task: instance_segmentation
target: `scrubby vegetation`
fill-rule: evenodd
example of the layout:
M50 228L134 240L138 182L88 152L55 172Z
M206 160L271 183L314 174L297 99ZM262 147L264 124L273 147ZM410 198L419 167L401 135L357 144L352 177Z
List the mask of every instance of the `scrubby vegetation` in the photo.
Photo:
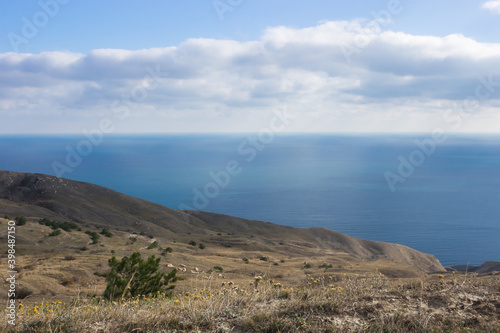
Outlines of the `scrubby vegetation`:
M61 230L59 229L57 229L55 230L48 235L50 237L57 236L61 234Z
M16 259L16 281L17 311L16 326L8 325L6 316L0 317L0 332L223 332L500 332L500 275L459 274L445 273L436 258L397 245L358 240L325 230L283 228L279 226L229 217L219 221L215 215L201 212L179 212L177 217L169 210L139 200L127 199L110 191L102 192L98 188L68 181L71 186L58 186L59 181L46 181L52 194L57 185L57 197L51 199L54 210L50 216L61 221L78 221L78 226L88 232L66 232L60 223L41 218L41 224L33 223L45 201L25 201L26 211L14 210L12 203L6 202L9 216L28 215L27 226L19 228L19 241L16 245L20 255ZM152 274L147 278L139 278L139 265L132 265L131 253L145 251L165 254L169 259L156 270L144 269ZM135 287L133 283L156 281L155 274L163 270L165 274L176 268L180 271L175 290L168 290L170 283L159 290L142 285ZM1 220L0 237L7 239L8 221ZM129 213L120 216L107 213L116 211L116 201ZM129 256L125 265L118 258L108 267L109 253L117 257ZM104 227L114 231L112 239L99 234ZM4 273L8 271L8 260L1 260L0 268ZM154 240L162 245L154 250L145 250ZM46 237L49 233L58 231L59 237ZM208 249L200 250L197 242L206 245ZM133 231L131 226L142 228L145 232ZM436 275L424 275L423 271L435 271ZM101 244L90 245L89 236L94 244L101 238ZM71 195L79 192L83 201ZM194 246L187 245L193 239Z
M107 229L105 228L104 227L100 233L101 235L105 235L104 236L109 238L113 236L113 234Z
M129 257L125 257L118 261L114 255L108 262L110 268L110 272L107 276L107 280L108 284L104 293L104 298L111 301L118 299L140 297L163 294L169 296L176 285L171 284L177 280L176 269L171 270L168 274L164 272L159 271L159 265L161 258L157 258L153 255L146 260L142 260L140 252L135 252Z
M319 264L318 268L322 268L326 271L328 269L333 267L333 265L331 264L324 263L320 265Z
M153 249L158 247L159 245L157 241L154 241L154 242L150 244L147 248L148 249Z
M172 253L173 251L174 250L170 247L165 248L162 252L162 255L166 255L168 253Z
M27 222L26 218L23 216L19 216L15 217L15 219L16 225L21 226L26 224Z
M97 244L100 238L100 235L96 232L87 230L85 233L89 235L92 241L92 244Z
M63 222L53 221L49 219L45 218L43 218L39 220L39 224L48 226L52 228L53 230L62 229L65 231L70 232L73 230L76 230L80 227L74 223L70 222Z
M226 283L221 288L213 274L199 290L167 297L161 293L154 295L110 302L101 297L81 298L69 304L55 301L32 305L19 305L19 317L16 327L8 326L5 318L0 320L0 330L20 332L167 332L484 332L499 332L500 285L499 276L480 278L468 275L440 277L435 276L419 279L389 279L379 274L368 277L330 276L309 276L301 286L286 286L266 277L256 277L245 286Z

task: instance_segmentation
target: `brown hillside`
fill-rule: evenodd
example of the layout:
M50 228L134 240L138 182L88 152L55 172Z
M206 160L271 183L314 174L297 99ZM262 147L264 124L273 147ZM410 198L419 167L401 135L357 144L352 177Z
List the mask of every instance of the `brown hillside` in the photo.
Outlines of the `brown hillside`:
M112 230L131 231L139 231L166 239L173 239L189 235L209 236L209 242L218 243L247 251L263 250L290 255L308 256L327 252L347 254L365 261L371 261L379 259L396 262L407 268L428 272L444 271L443 267L435 257L401 245L357 239L325 228L313 228L301 229L283 226L265 222L247 220L224 215L195 211L179 211L133 197L96 185L39 174L34 174L0 171L0 213L12 216L43 217L97 227L106 227ZM231 240L215 236L216 233L231 234Z

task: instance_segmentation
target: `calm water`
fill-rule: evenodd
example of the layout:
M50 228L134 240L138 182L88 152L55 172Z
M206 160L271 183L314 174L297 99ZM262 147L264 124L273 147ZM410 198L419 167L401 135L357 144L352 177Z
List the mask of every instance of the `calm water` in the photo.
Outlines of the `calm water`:
M67 164L67 145L76 150L83 136L63 137L0 137L0 170L44 173L55 175L54 162L64 171L63 177L97 184L174 208L193 208L298 227L322 226L357 237L403 244L434 255L444 264L479 264L487 260L500 260L500 137L453 137L438 145L430 156L419 152L413 136L390 137L384 136L360 137L309 135L280 136L273 139L263 138L254 145L248 141L248 135L180 135L176 136L113 136L105 138L100 145L80 143L80 161L73 155ZM413 171L403 168L399 175L400 155L407 161L411 155L416 166ZM384 175L388 171L399 177L392 192ZM423 134L419 140L429 139Z

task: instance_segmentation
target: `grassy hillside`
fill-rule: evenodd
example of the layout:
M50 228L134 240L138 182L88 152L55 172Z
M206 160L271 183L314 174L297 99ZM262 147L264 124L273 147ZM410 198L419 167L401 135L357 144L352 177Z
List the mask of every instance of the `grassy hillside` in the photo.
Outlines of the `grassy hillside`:
M14 330L18 332L256 332L500 332L500 281L498 276L480 277L476 275L460 275L432 276L416 279L388 279L376 271L369 275L361 277L342 275L319 276L314 274L304 277L300 283L292 286L280 283L268 277L247 279L246 283L220 282L214 273L201 279L198 287L184 293L178 293L172 298L166 298L162 295L120 301L111 303L98 298L79 297L71 302L49 301L36 304L21 305L19 309L20 317ZM0 330L5 331L12 329L3 316L0 320Z
M365 261L346 254L330 253L318 253L314 256L288 256L270 248L259 251L246 251L227 245L237 243L237 239L222 233L212 235L218 241L212 244L208 236L189 235L172 240L159 239L146 234L112 231L112 238L102 235L96 244L91 244L90 236L85 231L101 232L91 226L49 237L54 230L29 217L27 223L17 227L19 257L18 266L18 289L21 293L16 326L13 331L5 316L0 319L0 331L35 332L306 332L500 332L500 274L461 273L423 274L417 270L408 271L391 261ZM105 286L105 277L108 271L107 260L113 251L119 257L138 251L145 255L160 255L169 246L173 250L163 256L161 268L166 271L171 269L167 264L181 268L184 264L188 270L179 273L180 278L172 298L150 297L110 303L100 298ZM2 260L0 266L1 277L5 282L6 260ZM7 230L7 220L0 218L0 230ZM204 249L188 244L192 241L206 245ZM217 244L226 239L226 246ZM155 241L160 245L150 248ZM223 271L214 270L219 265Z
M142 232L167 241L178 239L186 239L193 235L214 245L229 246L242 251L267 251L284 255L299 256L350 255L352 259L365 261L382 260L392 261L411 270L430 272L445 271L435 257L400 245L357 239L325 228L314 228L300 229L257 221L251 221L223 215L194 211L179 211L116 192L96 185L68 180L44 175L0 171L0 213L11 215L25 215L33 218L44 217L61 221L74 222L82 226L103 227L121 233Z
M79 230L63 231L53 237L54 229L39 223L37 218L29 217L25 225L17 226L18 272L17 277L19 296L17 324L14 331L23 332L312 332L393 332L492 331L499 329L500 285L499 275L438 273L426 274L417 269L409 269L395 262L381 259L369 261L347 254L296 245L293 256L281 249L282 245L269 244L261 249L252 249L250 244L257 236L244 239L225 233L217 233L182 235L173 239L154 237L145 233L111 230L111 237L101 236L95 245L86 231L101 232L97 227L82 225ZM119 258L129 254L137 250L145 256L154 254L162 257L161 270L168 271L175 267L186 270L180 272L173 298L149 297L110 303L100 298L105 288L105 277L109 270L107 262L113 252ZM4 239L8 220L0 219L0 238ZM4 316L0 321L0 332L12 329ZM0 262L0 277L5 281L6 259Z
M139 232L130 232L111 229L112 237L101 235L96 244L92 244L92 239L86 232L100 233L103 229L82 225L79 230L65 231L60 229L60 234L53 236L54 231L51 227L39 224L39 218L28 217L26 224L16 228L17 271L19 287L28 294L27 301L36 302L55 299L66 301L77 295L101 295L105 287L105 277L108 271L108 259L114 254L119 258L137 251L145 256L154 255L162 257L161 268L166 271L172 270L172 266L187 271L178 273L182 279L177 285L177 291L182 292L197 288L200 281L211 276L215 277L219 282L230 281L247 284L255 276L266 276L282 283L293 285L301 283L308 274L322 275L326 276L330 274L357 276L365 276L377 271L389 277L416 277L423 276L423 272L415 268L406 267L396 262L382 259L369 261L344 253L312 247L307 243L290 245L268 242L256 236L250 235L245 238L227 233L215 232L207 234L182 234L172 238L159 237ZM0 219L0 239L6 243L7 219ZM0 263L0 278L7 278L7 261L3 259ZM221 273L213 268L217 266L222 267ZM202 243L205 249L199 248ZM190 245L194 241L196 245Z
M0 240L7 245L7 222L16 216L26 216L26 224L16 226L18 313L17 324L14 329L4 318L0 319L0 331L39 332L350 332L356 331L381 332L500 331L500 283L498 273L478 274L446 272L434 257L403 246L357 239L323 228L299 229L198 211L178 211L121 194L98 186L41 175L0 172L0 218L0 234ZM160 269L167 272L175 267L180 271L172 299L161 295L111 303L101 298L109 269L107 262L112 255L121 258L137 251L145 257L153 254L162 258ZM0 277L7 288L7 262L4 252L0 265ZM74 225L62 227L65 221Z

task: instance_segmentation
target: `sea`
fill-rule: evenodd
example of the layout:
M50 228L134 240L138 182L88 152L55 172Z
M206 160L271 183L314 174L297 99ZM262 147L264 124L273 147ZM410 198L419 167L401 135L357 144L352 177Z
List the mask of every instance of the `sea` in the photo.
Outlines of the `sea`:
M277 134L263 132L256 134L102 135L97 133L84 135L18 135L0 136L0 170L42 173L96 184L176 209L196 209L301 228L324 227L359 238L402 244L436 256L443 265L479 265L486 261L500 261L500 136L471 135L467 136L434 136L430 134L400 135L371 135Z

